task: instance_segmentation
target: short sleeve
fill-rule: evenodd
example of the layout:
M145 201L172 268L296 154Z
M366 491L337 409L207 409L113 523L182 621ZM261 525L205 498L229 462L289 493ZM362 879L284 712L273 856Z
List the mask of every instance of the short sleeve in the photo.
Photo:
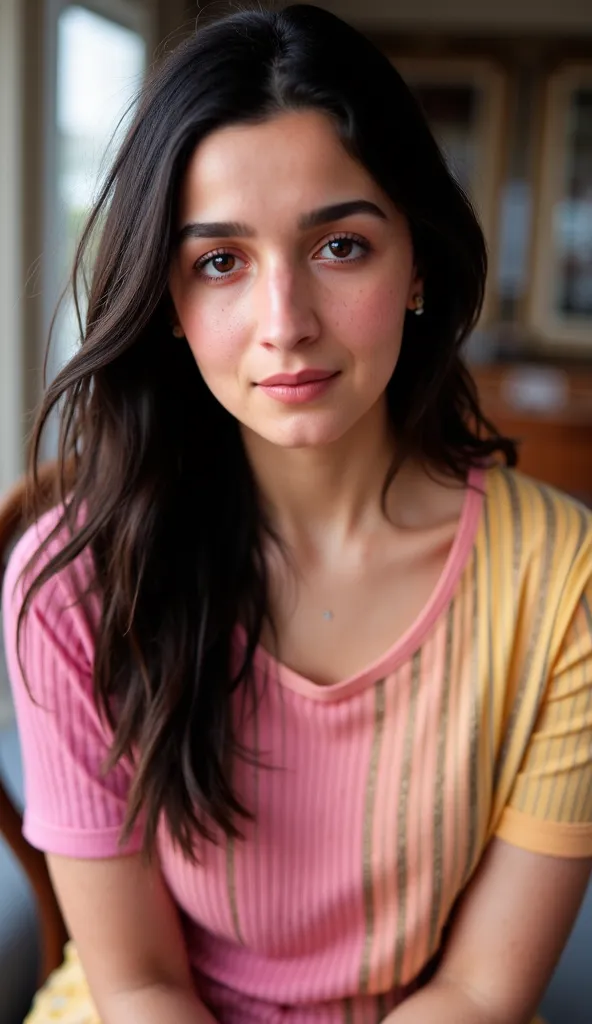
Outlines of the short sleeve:
M531 738L509 800L495 834L509 842L538 853L568 857L592 857L592 582L581 597L559 650Z
M4 579L2 602L7 667L13 693L23 759L25 790L24 834L31 844L49 853L85 858L101 858L138 851L142 842L139 828L123 849L119 844L132 774L131 765L121 762L106 775L103 766L113 740L96 707L92 690L93 628L88 609L77 600L78 587L84 584L82 564L69 566L45 583L33 600L22 627L20 649L23 674L17 654L17 624L25 587L18 577L38 544L39 524L26 533L12 553Z

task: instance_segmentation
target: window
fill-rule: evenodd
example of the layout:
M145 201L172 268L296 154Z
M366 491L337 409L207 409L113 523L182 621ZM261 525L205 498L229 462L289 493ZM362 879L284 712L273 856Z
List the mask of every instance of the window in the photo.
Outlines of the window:
M102 12L101 5L61 4L56 19L56 46L55 105L52 171L53 186L49 199L50 212L47 251L52 256L47 274L47 319L70 274L75 249L84 220L127 124L127 118L122 119L138 91L146 65L146 33L135 7L129 7L127 24L113 18L108 4ZM55 331L49 371L51 377L75 351L79 338L72 299L68 297L63 304ZM125 3L116 5L125 14Z

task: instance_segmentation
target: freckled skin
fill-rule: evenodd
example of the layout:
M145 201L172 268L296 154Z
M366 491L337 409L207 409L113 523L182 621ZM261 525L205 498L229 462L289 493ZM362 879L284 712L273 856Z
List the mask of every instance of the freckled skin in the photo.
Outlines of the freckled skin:
M415 270L408 223L366 171L346 153L330 121L318 111L281 114L263 124L227 127L210 135L194 152L180 194L179 229L189 222L242 222L252 228L252 236L189 238L182 243L170 271L170 290L178 319L206 383L218 400L243 426L273 444L290 448L327 445L340 439L382 408L385 389L397 362L406 312L423 288ZM276 373L293 373L311 367L339 373L333 385L322 397L302 405L285 406L270 397L256 384ZM304 214L324 206L360 199L377 204L385 219L363 211L304 231L299 221ZM196 266L196 262L218 253L217 261Z

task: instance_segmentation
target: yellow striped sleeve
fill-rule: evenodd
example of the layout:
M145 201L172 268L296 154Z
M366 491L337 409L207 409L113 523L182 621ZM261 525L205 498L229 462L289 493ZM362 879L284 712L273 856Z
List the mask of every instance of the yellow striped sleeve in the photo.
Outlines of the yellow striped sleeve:
M570 857L592 856L592 580L580 598L553 664L542 705L509 799L495 833L504 840L537 853Z

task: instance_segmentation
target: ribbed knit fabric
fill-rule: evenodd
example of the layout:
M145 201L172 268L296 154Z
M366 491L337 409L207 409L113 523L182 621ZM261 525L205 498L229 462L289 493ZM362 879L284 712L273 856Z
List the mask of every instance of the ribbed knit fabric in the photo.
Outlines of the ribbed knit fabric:
M435 957L452 908L493 834L532 851L564 856L592 855L592 515L578 504L511 471L495 468L472 474L456 539L436 590L419 618L385 655L361 673L334 686L319 687L258 650L256 664L262 692L255 712L241 718L241 692L235 696L235 711L243 742L259 753L259 767L237 761L234 768L235 787L254 814L242 840L202 845L198 868L184 861L161 826L159 848L163 872L182 915L198 991L223 1024L364 1024L381 1020L416 984ZM25 832L31 842L47 851L84 858L115 856L132 771L124 762L104 778L100 770L111 741L94 707L91 690L94 634L100 611L97 599L84 608L73 603L92 570L88 553L42 588L23 632L23 661L37 704L26 694L16 656L17 575L57 519L55 510L28 531L13 553L3 589L6 645L23 746L27 799ZM139 834L134 836L128 850L138 850ZM237 655L245 639L237 628Z

